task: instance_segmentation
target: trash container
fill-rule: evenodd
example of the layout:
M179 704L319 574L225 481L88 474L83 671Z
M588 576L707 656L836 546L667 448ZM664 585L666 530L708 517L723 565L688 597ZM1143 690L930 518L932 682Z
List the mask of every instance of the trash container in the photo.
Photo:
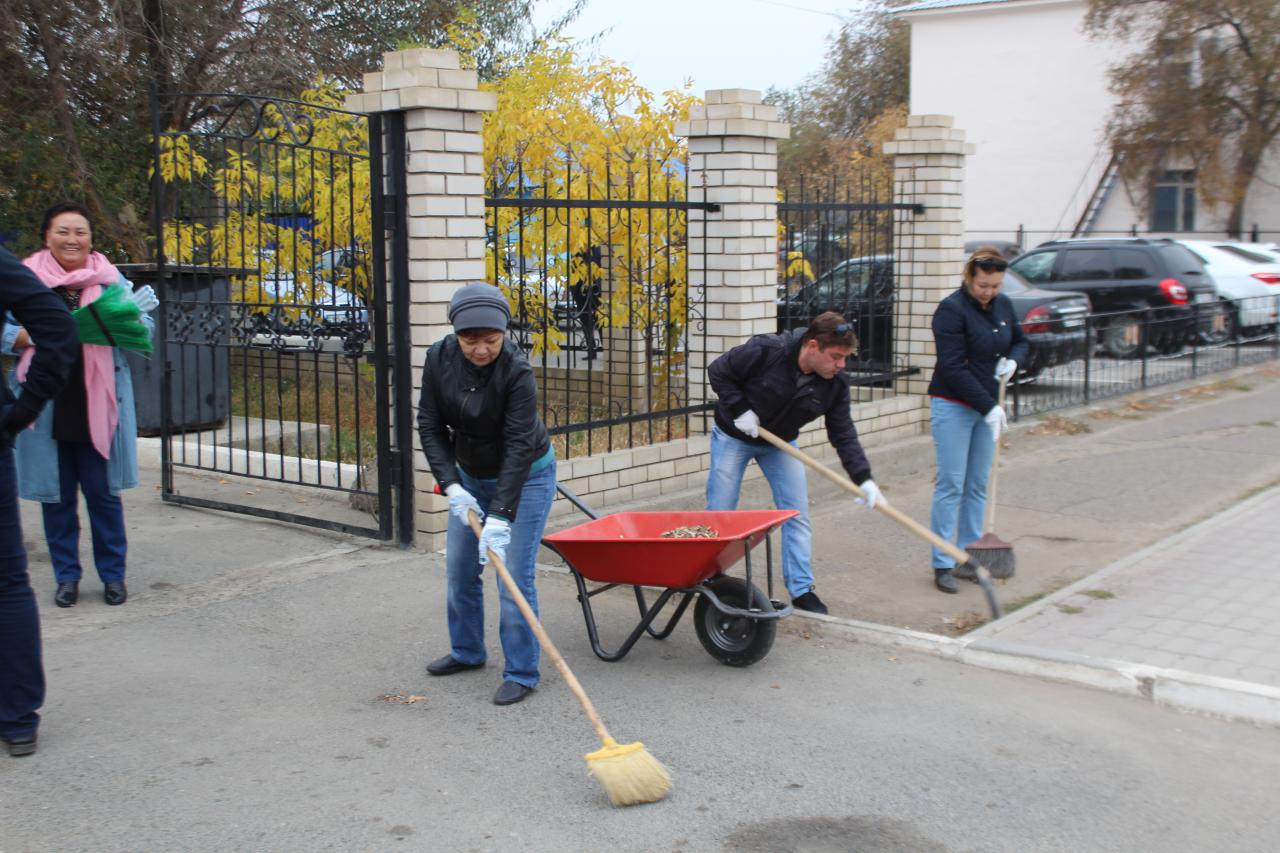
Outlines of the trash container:
M215 428L225 423L229 414L229 346L231 342L231 279L245 275L245 270L203 267L167 268L162 278L154 264L123 264L116 267L136 286L151 285L164 305L153 314L159 320L162 310L166 311L167 329L156 328L156 350L151 356L126 351L133 377L139 435L152 436L162 433L162 395L164 372L159 362L161 335L166 335L166 361L171 372L170 429L177 432Z

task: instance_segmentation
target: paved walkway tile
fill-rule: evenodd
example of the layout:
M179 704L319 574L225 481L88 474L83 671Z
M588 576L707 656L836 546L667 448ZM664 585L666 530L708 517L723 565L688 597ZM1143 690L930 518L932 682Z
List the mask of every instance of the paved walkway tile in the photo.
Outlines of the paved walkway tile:
M1273 488L1174 538L1117 564L1071 595L1040 606L1038 613L989 634L993 640L1049 650L1151 665L1280 687L1280 488Z

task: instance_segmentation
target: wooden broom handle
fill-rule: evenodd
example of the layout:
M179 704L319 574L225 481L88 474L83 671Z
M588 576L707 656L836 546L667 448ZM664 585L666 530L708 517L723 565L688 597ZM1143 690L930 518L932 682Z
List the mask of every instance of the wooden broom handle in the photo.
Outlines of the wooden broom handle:
M999 437L996 437L988 483L986 503L984 511L983 534L993 533L996 498L997 475L1001 444ZM1005 400L1008 376L1003 376L1000 380L998 395L998 406L1003 409Z
M897 509L885 501L877 501L875 509L885 514L921 538L929 542L957 560L959 565L971 561L971 556L961 549L938 536L930 530ZM865 498L864 491L846 477L841 476L763 427L759 427L759 436L781 450L799 460L825 477L856 496ZM986 573L986 568L977 566L982 573Z
M611 742L612 738L591 701L548 635L498 554L488 549L489 560L495 567L501 579L546 653L552 660L570 689L579 701L602 742ZM482 527L474 511L469 510L468 521L473 533L480 539L482 532Z

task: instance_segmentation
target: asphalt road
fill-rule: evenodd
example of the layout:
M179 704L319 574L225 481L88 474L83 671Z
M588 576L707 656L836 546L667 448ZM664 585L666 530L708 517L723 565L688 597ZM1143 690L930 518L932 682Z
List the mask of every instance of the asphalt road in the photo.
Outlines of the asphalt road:
M425 677L423 664L446 649L441 558L373 547L251 520L174 507L147 514L133 507L134 551L150 556L132 575L134 597L124 608L106 608L89 582L78 608L45 612L50 693L37 756L0 760L0 851L272 850L787 851L1271 850L1280 831L1273 793L1280 788L1280 732L1194 717L1090 690L1011 676L822 636L811 622L790 620L766 660L742 671L721 666L702 650L686 622L664 643L645 641L622 663L604 664L591 655L568 577L550 573L539 582L546 624L620 741L640 739L674 771L675 791L662 804L612 810L581 759L599 743L555 672L525 704L499 709L488 702L500 679L495 644L490 668L441 680ZM614 636L635 619L628 597L599 598L603 628Z

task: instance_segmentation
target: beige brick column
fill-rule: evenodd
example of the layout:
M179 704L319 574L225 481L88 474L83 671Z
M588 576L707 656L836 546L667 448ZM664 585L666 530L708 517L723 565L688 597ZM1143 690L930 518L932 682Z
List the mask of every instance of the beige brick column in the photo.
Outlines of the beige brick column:
M938 302L959 285L964 258L963 188L965 156L973 153L975 146L965 143L964 131L953 128L953 118L939 115L915 115L908 118L907 126L896 131L896 140L885 143L885 152L894 156L895 202L923 204L924 212L898 211L895 244L898 302L895 336L897 353L904 357L908 366L921 368L921 374L897 382L897 393L925 395L936 357L930 321Z
M778 121L777 107L762 104L761 93L752 89L707 90L704 106L692 106L688 121L677 123L676 134L689 138L688 200L720 204L719 212L690 211L688 217L689 306L691 315L690 404L700 403L712 396L708 387L703 395L707 363L755 334L776 332L777 240L777 140L789 137L790 125ZM705 356L699 342L694 313L704 310Z
M483 113L496 109L496 94L479 91L476 71L460 69L459 54L450 50L411 49L383 54L383 71L364 75L363 93L347 97L348 108L366 112L405 112L410 313L409 347L399 335L393 343L395 358L411 358L415 401L419 393L420 369L428 347L449 332L447 304L455 289L470 282L485 280L484 170L482 152ZM442 547L447 526L447 501L433 493L434 484L415 434L414 455L416 500L415 545L430 549Z

